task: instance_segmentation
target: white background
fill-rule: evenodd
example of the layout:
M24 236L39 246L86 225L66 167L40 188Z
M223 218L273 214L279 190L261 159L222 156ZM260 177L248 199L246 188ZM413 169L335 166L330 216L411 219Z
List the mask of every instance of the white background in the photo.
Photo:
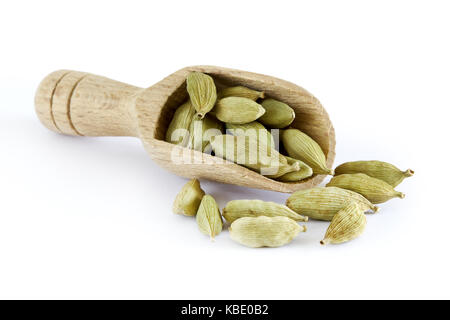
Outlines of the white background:
M1 1L0 9L0 298L146 298L223 299L392 298L449 298L449 156L450 60L448 2L441 1L136 1ZM289 245L276 249L250 249L233 242L225 230L213 243L197 230L195 220L170 213L173 199L186 180L161 169L151 161L138 140L133 138L77 138L54 134L41 125L34 113L33 97L39 81L50 72L62 68L90 72L146 88L180 68L198 64L210 64L267 74L299 84L319 98L329 113L336 130L337 142L336 164L352 160L377 159L388 161L403 169L412 168L417 173L397 188L406 194L405 200L395 199L383 205L380 214L368 216L367 230L360 238L347 244L323 247L318 244L328 225L323 222L309 222L309 232L300 235ZM202 181L203 188L217 199L221 208L230 199L255 198L284 202L288 195Z

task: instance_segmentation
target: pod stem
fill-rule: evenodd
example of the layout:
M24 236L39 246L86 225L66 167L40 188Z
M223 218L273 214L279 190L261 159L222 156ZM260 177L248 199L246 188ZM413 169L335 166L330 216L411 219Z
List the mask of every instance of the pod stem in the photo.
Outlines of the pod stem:
M408 169L403 172L403 173L405 177L409 177L413 176L415 172L413 170L409 169Z
M307 231L307 227L304 225L300 226L304 229L300 230L302 232L306 232Z
M199 120L202 120L205 116L206 114L201 113L197 113L196 115Z
M322 245L326 245L330 243L330 240L327 238L326 238L320 241L321 246Z
M396 196L400 198L401 199L405 198L405 194L401 192L397 192Z
M377 206L373 206L372 211L374 212L372 213L376 213L381 209Z
M296 172L300 170L300 166L298 162L296 162L291 165L290 166L293 170L294 171Z
M321 175L330 175L334 176L335 173L333 169L330 169L326 167L320 167L319 170L318 170L313 173ZM312 170L314 171L314 169Z

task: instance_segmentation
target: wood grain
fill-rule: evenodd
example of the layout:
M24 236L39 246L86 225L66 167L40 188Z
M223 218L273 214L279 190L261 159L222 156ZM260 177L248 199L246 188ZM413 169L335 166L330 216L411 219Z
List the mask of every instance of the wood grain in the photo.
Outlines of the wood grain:
M71 72L68 70L59 70L50 74L41 81L35 95L35 107L36 113L41 122L49 129L56 132L61 132L58 128L56 124L54 119L52 110L53 106L53 98L55 90L57 85L62 79L66 75Z
M64 76L59 82L56 87L54 93L52 101L53 101L52 108L53 119L54 119L56 125L61 132L72 135L81 135L75 128L71 120L70 110L71 104L71 100L73 92L77 85L87 74L87 73L72 71Z
M188 72L197 71L209 74L216 80L218 87L233 85L243 85L253 89L266 91L266 96L283 101L292 107L297 115L291 126L301 130L313 138L322 147L327 159L327 165L331 167L335 157L335 136L334 129L327 113L318 100L306 90L292 83L269 76L243 71L212 66L195 66L182 69L170 75L149 88L144 89L95 75L64 70L52 73L43 80L37 91L35 101L37 114L42 123L51 130L71 135L100 136L130 136L139 137L151 158L162 167L178 175L190 178L207 179L232 184L287 193L316 186L324 179L323 175L315 176L297 183L284 183L267 178L242 166L196 151L183 148L164 141L165 132L176 108L187 98L185 80ZM189 158L191 163L176 162L182 156Z

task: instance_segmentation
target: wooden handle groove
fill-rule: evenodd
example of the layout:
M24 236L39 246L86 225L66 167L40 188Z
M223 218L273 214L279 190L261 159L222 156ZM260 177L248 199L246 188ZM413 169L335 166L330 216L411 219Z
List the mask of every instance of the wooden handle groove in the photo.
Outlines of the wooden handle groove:
M51 130L68 135L105 136L137 136L136 124L134 110L134 102L136 97L143 89L103 77L81 72L64 70L60 70L49 74L40 84L35 97L35 105L37 114L42 123Z

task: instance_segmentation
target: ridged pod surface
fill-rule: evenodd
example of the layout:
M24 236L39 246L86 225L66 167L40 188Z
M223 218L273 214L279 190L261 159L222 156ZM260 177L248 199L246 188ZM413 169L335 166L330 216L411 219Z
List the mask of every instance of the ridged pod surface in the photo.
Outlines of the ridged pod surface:
M233 240L246 246L255 248L262 247L278 247L286 244L292 241L297 236L299 232L306 232L306 226L300 226L292 219L285 217L271 217L261 216L259 217L244 217L234 221L229 228L230 235Z
M321 148L314 140L304 133L297 129L287 129L282 131L281 136L282 142L289 156L293 158L298 159L304 162L313 169L314 174L333 174L333 171L331 169L327 168L325 156Z
M330 181L326 186L331 188L332 186L342 188L356 192L360 194L373 203L376 204L382 203L396 197L400 198L404 198L406 196L404 194L395 190L392 186L387 183L383 181L366 175L367 174L358 173L356 174L344 174L333 177Z
M294 121L295 117L295 113L293 109L286 104L280 101L273 99L265 99L261 104L265 111L264 115L258 120L265 125L272 128L276 128L280 129L288 126Z
M305 215L313 219L320 220L331 221L335 214L340 210L344 208L351 202L356 202L364 212L370 210L374 212L378 212L378 207L375 206L368 200L361 195L352 191L334 187L316 187L311 189L296 191L287 199L286 204L289 208L302 215Z
M211 138L211 144L216 156L246 167L267 176L275 178L284 174L288 171L294 171L298 170L298 166L288 164L286 158L273 148L268 148L268 146L262 142L252 137L243 136L219 135Z
M199 119L195 114L189 128L189 135L190 133L188 148L197 150L202 152L206 150L210 144L210 139L212 136L219 135L223 134L223 124L212 116L206 115L203 119Z
M395 166L389 163L375 160L369 161L359 161L347 162L342 164L335 168L335 175L347 174L362 173L374 178L376 178L384 181L393 187L395 187L401 183L405 178L413 176L414 172L413 170L409 169L402 171Z
M273 137L269 131L260 123L255 121L249 123L243 124L236 124L226 123L226 130L231 134L236 136L240 136L244 135L248 136L252 136L260 140L263 139L263 142L267 144L270 147L276 146Z
M195 114L195 109L190 101L186 102L177 108L171 121L166 132L165 140L168 142L179 145L186 146L189 142L189 129L193 118ZM174 132L179 129L181 131Z
M356 238L362 234L365 228L366 224L366 217L363 211L360 206L356 203L350 203L350 204L338 212L333 218L327 230L323 240L320 242L323 246L330 243L337 244L345 242L352 240Z
M219 208L214 198L210 195L205 195L202 199L199 207L197 213L196 218L197 224L201 232L205 234L210 236L211 240L214 240L215 236L219 234L222 230L223 223Z
M313 170L307 165L303 162L299 160L286 156L285 157L290 165L291 164L298 163L299 167L299 170L293 172L287 173L277 178L278 181L287 182L296 182L304 179L309 177L313 175Z
M267 216L271 217L282 216L290 218L296 221L301 221L305 222L308 221L308 218L300 215L295 212L286 206L278 203L259 200L233 200L228 202L226 206L222 212L224 218L230 223L231 223L240 218L245 217L250 217Z
M278 178L286 175L287 174L297 172L300 170L300 166L299 163L295 162L289 163L291 162L287 162L287 164L280 166L277 172L273 174L265 174L265 176L266 176L273 179L278 179Z
M253 90L243 86L235 86L233 87L229 87L225 88L219 92L218 96L218 100L219 99L232 96L234 97L238 97L247 98L252 100L255 101L260 98L264 98L264 92L260 91Z
M203 73L197 72L192 72L188 74L186 81L188 93L194 107L199 117L202 118L213 108L217 98L217 94L216 87L214 81L210 76Z
M177 195L173 204L173 212L177 214L182 214L188 216L195 216L199 207L201 201L205 193L201 188L198 179L192 179L184 185L180 192Z
M237 124L243 124L251 122L256 120L262 116L265 112L265 109L259 104L252 100L247 98L235 97L227 97L219 100L216 104L213 110L214 115L221 121L226 123Z

